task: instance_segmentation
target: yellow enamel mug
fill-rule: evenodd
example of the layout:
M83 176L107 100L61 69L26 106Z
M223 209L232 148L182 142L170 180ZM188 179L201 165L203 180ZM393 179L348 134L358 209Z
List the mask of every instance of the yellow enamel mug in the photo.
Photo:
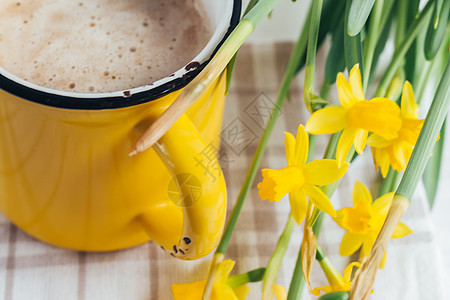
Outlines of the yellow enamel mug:
M203 69L232 28L236 25L240 14L240 0L205 1L205 7L215 28L212 38L199 55L172 75L146 86L113 93L95 94L70 93L47 89L27 82L0 68L0 210L17 226L36 238L57 246L86 251L108 251L138 245L152 239L172 255L184 259L195 259L206 255L215 247L222 233L226 209L226 190L223 176L217 161L217 150L222 120L226 80L224 75L220 76L202 97L160 140L152 149L134 157L127 156L145 128L167 108L185 85Z

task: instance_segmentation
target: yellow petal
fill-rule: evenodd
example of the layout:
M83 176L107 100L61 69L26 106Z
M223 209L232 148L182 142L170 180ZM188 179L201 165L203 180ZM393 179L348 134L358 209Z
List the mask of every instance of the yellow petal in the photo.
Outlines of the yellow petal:
M373 157L376 167L377 171L378 170L378 166L380 167L382 176L385 179L387 175L389 170L390 162L390 157L386 149L388 148L372 148Z
M323 287L318 287L313 289L311 292L311 294L316 295L314 296L319 296L321 291L326 292L324 293L329 293L333 291L331 287L329 286L321 286Z
M342 106L346 108L348 108L352 106L354 102L358 101L358 99L356 99L355 95L353 95L351 84L346 80L343 74L344 73L339 73L336 80L338 93L339 100Z
M283 300L287 299L287 293L285 289L282 285L274 284L272 284L272 290L277 300Z
M333 207L330 201L323 191L319 188L314 185L306 183L303 188L306 194L310 200L317 208L333 217L333 219L336 215L336 212Z
M295 162L294 160L295 165L300 166L304 166L306 163L308 157L309 147L309 141L307 132L306 132L304 127L301 124L298 126L296 138L295 153Z
M387 251L385 251L382 259L380 262L379 267L379 269L383 269L385 265L387 253Z
M352 193L353 204L356 205L357 202L362 201L366 202L372 205L372 197L369 190L367 188L362 182L358 181L356 181L354 185L354 187Z
M332 183L340 179L346 172L350 164L345 163L339 168L336 160L332 159L321 159L319 160L312 161L305 165L304 171L305 181L315 185L327 185Z
M349 282L351 281L351 277L352 273L354 267L359 268L361 268L361 264L358 262L352 262L344 269L343 276L346 281Z
M346 119L347 110L340 106L330 106L319 110L313 113L307 122L305 128L307 132L314 134L329 134L339 132L347 126L347 117Z
M251 289L251 288L246 285L242 285L240 286L233 289L233 290L236 296L239 300L245 300Z
M371 251L373 245L376 239L377 235L378 234L369 234L363 237L363 242L362 247L360 253L360 257L368 257Z
M392 236L392 238L400 238L410 234L414 232L408 227L408 226L401 222L399 222L396 227Z
M376 134L372 134L368 137L367 141L367 144L372 147L379 148L384 148L388 146L392 145L393 141L391 140L392 141L387 140L380 136Z
M206 280L200 280L202 281L197 281L192 283L180 284L172 284L171 288L173 296L175 300L195 300L202 299L204 290L206 284Z
M386 98L374 98L368 101L359 101L352 106L348 111L347 117L348 125L349 126L366 130L377 134L388 140L391 140L397 138L402 124L400 116L400 109L396 103Z
M362 154L364 149L366 145L368 135L368 131L366 130L362 130L362 129L357 131L354 142L356 152L359 154Z
M351 255L357 251L362 245L363 241L361 235L355 234L348 232L344 235L340 247L339 252L341 256L347 256Z
M403 87L403 91L401 99L401 112L403 117L412 118L417 118L418 116L418 107L415 101L415 99L413 89L411 85L408 81L406 81Z
M225 283L229 275L235 264L236 263L232 260L226 260L221 263L220 263L218 268L217 270L215 282L220 282Z
M295 159L295 142L296 142L294 137L291 133L287 132L285 132L285 151L287 163L289 165L294 165Z
M289 195L289 199L291 208L291 212L293 217L299 226L302 223L306 215L307 210L308 206L306 197L305 193L301 190L293 192L292 191Z
M357 131L359 129L351 128L347 128L349 129L344 129L339 139L337 147L336 157L339 167L343 165L350 150L353 145Z
M211 294L211 300L238 300L237 296L236 295L231 287L223 283L217 283L213 288L213 290ZM202 298L197 298L200 299Z
M390 207L390 205L393 199L394 193L393 191L382 196L375 200L372 207L375 212L377 212L382 215L386 215Z
M357 64L350 70L349 81L352 89L352 93L356 99L360 100L364 100L365 98L364 97L362 85L360 70L359 68L359 64Z
M406 169L406 166L409 160L408 152L404 151L404 146L411 148L413 148L412 147L408 145L401 142L398 142L393 144L392 151L393 154L397 163L398 163L398 166L394 166L392 158L391 159L391 164L394 169L398 170L402 170Z

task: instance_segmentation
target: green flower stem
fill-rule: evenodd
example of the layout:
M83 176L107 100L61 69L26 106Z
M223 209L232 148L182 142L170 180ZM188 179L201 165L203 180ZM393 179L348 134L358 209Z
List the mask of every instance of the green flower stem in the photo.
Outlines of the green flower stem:
M243 274L234 275L229 277L226 281L227 285L234 289L235 288L251 282L258 282L262 280L266 270L266 268L260 268L253 270Z
M333 280L329 280L331 279L335 279L335 281L339 281L339 278L342 277L341 275L331 262L324 252L322 248L318 245L317 244L317 249L316 258L325 274L329 282Z
M380 27L380 23L382 14L387 14L383 10L384 0L376 0L373 7L369 27L369 31L366 37L363 56L364 65L363 84L363 90L366 91L369 81L373 59L374 54L375 50L381 31L383 27Z
M395 51L392 59L387 70L386 70L377 90L376 95L381 97L385 96L390 83L395 74L402 63L406 54L414 40L425 25L430 15L433 5L433 1L429 1L420 13L418 17L414 21L405 35L403 40Z
M266 271L264 275L262 293L262 300L271 300L273 297L272 286L276 281L281 263L287 249L293 230L296 226L296 222L293 217L291 213L289 213L288 220L283 231L283 232L279 238L276 248L272 255L266 268Z
M379 197L391 192L396 191L402 175L402 172L398 172L390 168L388 173L386 177L382 182L379 192Z
M276 121L278 118L281 108L288 93L290 86L295 74L296 68L306 50L306 39L302 34L294 48L285 71L275 105L272 110L271 115L264 131L250 167L231 215L224 233L217 249L215 253L225 253L229 243L233 231L236 225L237 220L247 195L254 181L260 163Z
M314 82L315 64L318 38L322 7L323 5L323 0L316 0L312 2L312 9L309 27L308 43L305 70L304 93L305 103L306 107L311 113L314 111L312 102L316 97L314 89Z
M424 171L440 130L441 129L450 106L450 60L448 60L444 72L429 110L422 129L417 142L415 146L411 157L396 193L396 195L400 195L410 200L420 179Z

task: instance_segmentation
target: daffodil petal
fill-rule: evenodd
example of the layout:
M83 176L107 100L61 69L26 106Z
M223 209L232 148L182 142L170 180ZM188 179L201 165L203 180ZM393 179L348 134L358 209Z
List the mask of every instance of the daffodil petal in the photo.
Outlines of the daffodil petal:
M413 89L411 85L407 80L404 84L403 89L401 100L401 112L403 117L412 118L417 118L418 116L418 107L415 101L415 99Z
M306 132L304 127L301 124L298 126L296 138L295 153L295 158L294 162L296 166L301 166L305 165L308 157L309 147L309 141L307 132Z
M387 140L380 136L376 134L372 134L368 137L367 141L367 144L372 147L379 148L384 148L388 146L392 145L393 141L391 140L392 141Z
M295 138L291 133L287 132L285 132L285 151L287 163L289 165L294 165L295 157L295 142L296 144Z
M173 296L175 300L197 300L202 298L206 283L206 280L202 280L194 282L183 284L172 284L171 288Z
M381 261L380 260L379 269L383 269L385 265L387 255L387 251L385 251Z
M227 279L229 275L235 264L236 263L232 260L226 260L222 262L219 265L217 270L215 282L222 282L224 283Z
M409 158L405 152L403 146L401 142L397 143L394 143L392 148L393 154L399 165L399 166L394 169L400 170L404 170L409 160Z
M387 174L389 170L390 162L390 157L388 153L387 152L386 148L382 148L376 149L378 148L372 148L373 157L374 159L375 165L380 167L381 171L380 169L383 178L386 178Z
M343 165L348 154L353 144L357 130L358 129L351 128L347 129L344 129L339 139L337 147L336 158L338 162L339 166Z
M321 159L319 160L315 160L310 162L305 166L304 171L305 181L315 185L327 185L332 183L340 179L346 172L348 168L349 164L345 163L339 168L338 163L335 159Z
M338 132L345 128L347 124L346 118L347 110L340 106L330 106L319 110L313 113L307 122L305 128L307 132L314 134L329 134Z
M241 285L241 286L234 288L233 290L237 298L237 299L241 300L245 300L251 289L249 286L245 285Z
M351 233L352 232L347 232L343 237L340 247L339 252L341 256L349 256L356 252L362 245L363 241L362 237L359 235Z
M390 207L390 205L393 199L394 193L393 191L382 196L375 200L372 206L373 210L376 212L377 212L382 215L386 215Z
M213 288L210 299L219 300L238 300L238 299L232 288L224 283L216 283ZM197 298L200 299L202 298Z
M392 236L392 238L400 238L410 234L414 232L408 227L408 226L401 222L399 222L396 227Z
M304 187L305 192L308 197L317 208L333 217L333 219L336 215L336 212L333 207L330 201L323 191L319 188L314 185L310 184L305 184Z
M343 275L344 279L348 282L350 282L352 273L354 267L359 268L357 269L361 268L361 264L358 262L351 262L344 270Z
M372 233L373 234L369 234L363 237L363 242L362 247L360 253L360 257L368 257L371 251L373 245L376 239L377 235Z
M291 212L293 217L299 226L302 223L306 215L308 205L306 196L303 190L293 192L289 193L289 199L291 208Z
M352 93L356 99L360 100L364 100L365 98L364 97L362 85L360 70L359 68L359 64L357 64L350 70L349 81L352 89Z
M272 290L277 300L283 300L287 299L287 293L285 289L282 285L274 284L272 284Z
M342 106L346 108L349 108L357 100L353 94L351 84L346 80L344 75L342 74L344 73L338 73L336 80L339 100Z
M312 290L311 293L316 296L319 296L321 291L326 292L324 293L329 293L333 291L331 287L329 286L323 286L321 287L317 287Z
M357 131L354 142L356 152L361 155L366 145L368 135L368 131L362 129Z
M352 193L353 204L356 205L357 202L362 201L366 202L372 205L372 197L369 190L367 188L361 181L356 181L354 185L354 187Z

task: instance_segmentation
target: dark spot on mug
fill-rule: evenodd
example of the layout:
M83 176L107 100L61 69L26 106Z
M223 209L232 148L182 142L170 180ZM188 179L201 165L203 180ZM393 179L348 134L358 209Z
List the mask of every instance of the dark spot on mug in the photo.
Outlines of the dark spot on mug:
M175 254L179 252L178 251L176 245L175 246L174 244L173 249L175 253Z
M169 254L173 257L174 257L176 256L172 253Z
M162 246L160 246L161 249L165 251L165 248Z
M193 61L186 65L185 69L186 71L190 71L190 70L194 69L194 70L200 67L200 63L195 61Z
M131 96L131 92L129 91L124 91L123 93L125 97L130 97Z
M187 237L184 237L183 239L186 244L190 244L191 243L191 239Z
M182 255L185 255L184 250L183 252L180 248L179 251Z
M168 77L172 77L176 75L173 73Z

